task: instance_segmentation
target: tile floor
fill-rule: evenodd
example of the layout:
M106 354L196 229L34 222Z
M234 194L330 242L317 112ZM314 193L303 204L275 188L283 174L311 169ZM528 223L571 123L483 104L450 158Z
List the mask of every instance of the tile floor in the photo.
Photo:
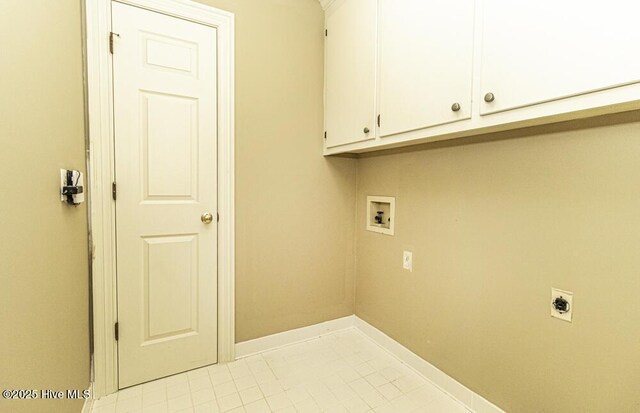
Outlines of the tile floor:
M305 342L266 352L230 363L206 367L126 389L95 401L92 413L157 413L172 412L215 413L222 412L237 413L288 412L401 413L407 412L450 413L469 413L466 408L431 384L355 329L349 329Z

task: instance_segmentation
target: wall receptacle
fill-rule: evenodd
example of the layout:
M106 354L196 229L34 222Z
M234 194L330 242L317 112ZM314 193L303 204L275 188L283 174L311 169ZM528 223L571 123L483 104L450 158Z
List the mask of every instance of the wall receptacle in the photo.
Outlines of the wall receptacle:
M413 268L412 253L411 251L404 251L403 254L403 269L407 270L411 272Z
M551 293L551 301L550 305L551 309L551 316L568 322L572 322L573 306L573 292L562 290L556 288L552 288Z

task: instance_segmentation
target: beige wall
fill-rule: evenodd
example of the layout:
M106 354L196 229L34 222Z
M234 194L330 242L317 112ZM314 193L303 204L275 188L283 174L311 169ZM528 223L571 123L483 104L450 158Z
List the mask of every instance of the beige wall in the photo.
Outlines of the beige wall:
M59 199L59 168L85 169L80 0L50 1L3 0L0 4L0 191L0 325L0 389L87 389L89 384L88 282L86 205L74 208L63 205ZM79 411L83 401L7 401L0 397L0 412L56 412Z
M355 211L355 159L322 158L323 112L323 39L324 14L317 0L200 0L204 3L235 13L236 23L236 308L236 341L242 341L353 314L353 230Z
M242 341L351 314L354 310L354 238L357 242L357 313L457 379L510 412L544 412L557 408L571 412L640 411L640 333L639 278L640 216L640 122L477 142L469 140L428 146L416 151L355 159L322 158L323 14L316 0L200 0L236 14L236 97L237 341ZM0 388L86 388L89 383L86 236L86 206L70 209L56 200L59 167L84 168L80 6L79 0L25 2L6 0L0 8L0 49L2 53L0 116L1 232L6 235L0 243L0 324L4 330L0 348ZM364 198L368 194L397 196L397 235L390 237L364 231ZM548 317L548 299L551 286L575 291L575 319L571 325ZM78 411L81 402L10 402L0 399L0 411ZM402 249L414 251L414 273L401 271Z
M236 250L237 341L241 341L348 315L353 313L355 182L355 160L322 158L323 12L316 0L202 0L208 4L236 13ZM57 200L59 167L71 167L84 170L81 32L80 0L23 2L15 0L3 2L0 9L0 45L2 49L0 151L0 186L3 202L0 207L0 230L5 236L0 245L1 306L0 388L86 388L89 381L86 207L68 208ZM0 411L78 411L82 403L52 402L10 403L0 400Z
M376 326L464 384L510 412L640 412L640 231L640 112L625 117L636 122L485 142L440 144L417 151L365 158L358 161L356 314ZM396 234L392 237L365 231L365 195L396 196ZM570 324L550 317L549 299L551 286L574 291L574 323ZM402 271L402 249L413 250L414 272Z
M322 158L323 12L316 0L202 0L206 3L236 13L236 259L237 341L245 340L353 314L353 219L355 215L355 160ZM58 168L65 167L84 169L80 0L24 2L2 2L1 45L3 63L0 79L2 120L1 186L4 202L0 209L0 228L6 236L0 247L0 257L3 330L15 332L1 344L2 387L86 388L88 383L88 340L86 234L86 205L72 210L56 200ZM37 409L38 403L13 404L13 408ZM23 199L28 198L29 202L12 201L14 192ZM62 412L66 404L55 404Z

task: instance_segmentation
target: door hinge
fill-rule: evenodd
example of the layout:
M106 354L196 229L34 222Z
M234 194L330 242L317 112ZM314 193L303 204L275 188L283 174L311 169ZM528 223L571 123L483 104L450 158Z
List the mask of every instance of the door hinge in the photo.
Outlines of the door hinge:
M377 126L380 127L381 125L381 118L380 113L377 117Z
M326 141L327 137L327 133L325 130L324 134L324 138Z
M114 201L117 199L117 187L116 182L112 182L112 197Z
M217 213L217 222L219 222L220 218L219 213Z
M114 52L114 38L115 36L119 37L120 35L116 33L112 32L110 32L109 37L109 50L112 55Z
M329 36L328 35L328 31L329 30L325 29L325 37Z
M117 321L114 326L114 332L115 340L118 341L119 339L119 324Z

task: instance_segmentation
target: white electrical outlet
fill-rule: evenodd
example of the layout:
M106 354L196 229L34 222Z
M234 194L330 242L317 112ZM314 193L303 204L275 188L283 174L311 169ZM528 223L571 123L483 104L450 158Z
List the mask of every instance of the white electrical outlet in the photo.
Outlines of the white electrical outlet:
M412 252L410 251L404 251L403 256L403 269L407 270L411 272L412 272L413 267L412 256Z
M573 292L552 288L550 305L551 309L551 316L568 322L572 322L573 304Z

